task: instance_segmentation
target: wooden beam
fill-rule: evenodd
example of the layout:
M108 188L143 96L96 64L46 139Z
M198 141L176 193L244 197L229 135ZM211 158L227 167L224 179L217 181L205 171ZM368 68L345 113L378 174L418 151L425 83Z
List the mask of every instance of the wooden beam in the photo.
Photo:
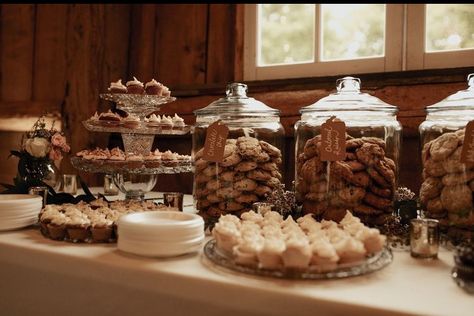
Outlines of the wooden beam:
M58 100L56 101L0 101L0 117L5 118L13 117L34 116L38 117L45 114L50 113L55 115L59 115L61 111L61 107L62 101Z
M372 91L389 86L412 86L416 89L417 85L445 84L456 83L461 83L463 87L467 87L467 75L474 72L474 67L461 67L463 68L436 69L417 71L391 72L372 74L361 74L356 76L362 80L362 90L367 91ZM249 90L253 93L260 92L283 91L311 90L322 89L334 91L336 87L336 80L342 76L331 76L327 77L319 77L271 80L249 81L244 82L249 86ZM180 83L170 85L175 96L216 95L222 94L226 87L219 83L199 84Z

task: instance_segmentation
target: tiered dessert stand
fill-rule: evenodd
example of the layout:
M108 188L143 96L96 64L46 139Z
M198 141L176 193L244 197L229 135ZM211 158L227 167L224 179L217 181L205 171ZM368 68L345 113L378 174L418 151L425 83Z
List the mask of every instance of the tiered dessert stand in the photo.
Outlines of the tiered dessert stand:
M140 154L144 156L151 151L155 136L160 135L184 135L190 132L190 125L177 129L166 129L159 125L153 126L146 125L144 121L145 116L160 110L162 105L175 101L175 97L168 96L121 94L115 93L99 94L102 99L115 102L118 108L128 113L137 115L140 119L140 125L135 128L112 124L98 124L90 120L82 122L88 131L97 132L120 133L123 141L125 153ZM158 174L175 174L193 171L193 165L189 155L189 158L170 161L156 161L151 162L141 161L131 163L122 161L98 160L89 160L78 157L74 157L70 160L75 168L86 172L112 174L115 183L121 192L125 193L127 199L144 199L145 193L151 191L157 182Z

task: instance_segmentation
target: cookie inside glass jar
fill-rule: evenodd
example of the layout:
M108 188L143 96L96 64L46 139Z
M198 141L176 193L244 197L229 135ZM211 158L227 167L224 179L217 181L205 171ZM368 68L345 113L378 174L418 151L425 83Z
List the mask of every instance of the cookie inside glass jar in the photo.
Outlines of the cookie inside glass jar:
M296 124L296 154L295 179L297 199L304 213L313 214L317 219L341 221L347 209L357 216L366 224L373 226L382 225L393 218L393 200L398 178L398 160L400 152L401 126L396 118L397 108L384 102L377 98L360 91L360 79L351 77L337 79L337 91L300 110L302 118ZM321 154L322 142L322 125L334 116L345 124L345 157L335 161L324 161Z
M211 227L218 220L221 215L230 214L239 215L252 209L252 204L256 202L265 201L265 196L280 186L283 181L282 167L284 158L284 130L279 118L279 111L270 107L259 101L247 96L247 85L239 83L232 83L227 86L226 96L213 102L206 107L196 111L196 123L193 134L193 155L195 167L194 186L194 199L196 208L205 221L207 227ZM210 125L218 121L229 129L223 152L223 158L216 161L206 161L204 153L207 133Z
M384 220L386 216L392 213L392 202L395 189L396 177L396 166L395 161L385 155L385 141L375 137L363 137L355 138L346 133L346 159L339 161L322 161L318 149L321 145L321 136L319 135L307 140L302 153L298 155L297 166L298 174L297 183L298 199L302 204L303 212L313 214L322 219L339 221L344 215L346 210L351 210L353 214L357 215L370 224L375 224Z
M441 101L426 108L427 115L425 120L419 127L421 142L422 180L419 196L422 207L427 217L438 219L440 223L440 227L444 237L453 244L458 244L474 237L474 156L467 153L474 148L473 140L474 114L474 74L469 74L467 78L467 89L461 90L447 97Z

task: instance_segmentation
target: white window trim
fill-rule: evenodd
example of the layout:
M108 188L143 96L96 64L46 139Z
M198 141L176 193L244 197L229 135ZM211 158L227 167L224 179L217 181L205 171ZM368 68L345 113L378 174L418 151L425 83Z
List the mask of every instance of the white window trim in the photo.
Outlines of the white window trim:
M474 66L474 49L470 49L454 51L436 52L425 52L425 22L426 4L411 4L407 6L407 20L409 21L407 24L407 70L437 69L446 68L450 68L470 66Z
M315 62L289 65L280 65L257 67L257 4L245 4L244 51L244 80L262 80L342 75L409 70L414 70L470 66L474 65L474 49L451 52L444 52L424 53L425 41L424 37L426 4L386 4L385 56L383 57L321 62L317 60L319 53L319 31L321 27L320 6L316 5L315 18Z

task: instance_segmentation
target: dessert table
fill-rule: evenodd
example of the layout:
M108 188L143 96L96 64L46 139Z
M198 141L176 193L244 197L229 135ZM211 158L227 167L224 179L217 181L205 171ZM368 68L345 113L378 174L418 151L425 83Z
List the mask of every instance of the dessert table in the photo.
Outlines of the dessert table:
M464 292L450 277L450 272L454 264L452 252L441 247L438 260L426 261L411 258L408 252L393 251L394 261L383 269L366 275L336 280L297 280L276 279L252 276L226 270L213 264L205 258L202 252L164 259L142 257L118 251L116 244L77 244L46 239L35 226L14 231L0 232L0 315L231 315L472 315L474 308L474 297ZM188 205L192 197L186 194L183 204ZM185 211L193 211L192 206L186 206Z

